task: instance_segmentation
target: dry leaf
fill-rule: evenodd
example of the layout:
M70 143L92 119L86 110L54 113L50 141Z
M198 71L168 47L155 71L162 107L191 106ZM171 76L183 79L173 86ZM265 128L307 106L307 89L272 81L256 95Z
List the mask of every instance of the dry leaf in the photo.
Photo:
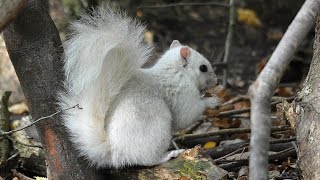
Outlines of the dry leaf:
M221 119L219 118L215 118L211 121L213 126L215 127L226 128L230 128L232 124L232 120L227 118Z
M240 176L242 177L238 177L237 180L249 180L249 177L247 176Z
M189 15L191 18L197 21L203 21L203 19L200 15L200 14L194 11L192 12L190 12Z
M257 27L261 27L262 25L261 21L254 10L241 8L238 8L237 11L237 19L238 21L247 25Z
M191 180L189 178L185 176L182 176L178 179L181 180Z
M219 109L220 112L227 111L235 109L234 108L232 104L228 104L228 105L221 106Z
M233 119L231 124L231 128L239 128L241 126L241 122L243 122L239 119Z
M241 109L249 108L251 106L250 101L241 101L233 104L234 109L238 110Z
M225 102L231 99L232 98L230 90L226 89L225 89L221 86L217 86L219 87L216 87L214 94L222 100L222 102Z
M256 74L259 74L263 69L266 65L268 61L269 56L268 58L263 58L258 64L256 68Z
M148 44L152 44L154 41L154 33L151 31L146 31L144 34L144 41L148 43Z
M210 117L216 117L219 113L220 111L216 109L207 108L204 113L205 116Z
M235 134L230 137L233 139L240 139L247 140L248 138L248 133L237 133L239 134Z
M271 28L267 33L267 35L268 39L275 40L273 41L278 41L282 38L284 33L283 32L280 28L274 29Z
M143 12L141 10L137 10L136 13L137 18L138 17L142 17L143 16Z
M25 102L20 102L22 103L15 104L13 105L8 108L10 113L20 115L24 113L30 112L29 111L28 107Z
M244 177L242 176L247 177L249 174L249 170L248 166L242 166L240 170L238 171L238 179L237 180L239 179L239 177ZM243 180L247 179L248 178L244 178Z
M45 177L40 177L36 176L35 179L36 180L49 180Z
M217 143L218 142L210 141L206 143L204 143L206 144L202 147L207 150L209 149L213 149L212 148L216 147Z
M275 90L276 95L283 97L290 97L294 95L294 92L293 87L280 87L276 89L276 92Z
M293 105L289 103L285 100L283 100L282 103L276 105L277 109L277 117L278 115L281 120L285 120L288 121L291 127L294 128L296 123L296 117L297 115L294 110L294 105Z

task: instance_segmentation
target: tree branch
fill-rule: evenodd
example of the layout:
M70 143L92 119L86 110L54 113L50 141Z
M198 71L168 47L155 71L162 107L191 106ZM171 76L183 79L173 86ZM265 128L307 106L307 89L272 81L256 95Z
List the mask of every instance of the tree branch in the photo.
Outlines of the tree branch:
M228 64L228 63L230 56L231 46L232 44L233 34L235 22L235 5L234 0L228 0L230 1L229 4L230 8L229 11L229 18L228 33L226 38L225 47L225 51L223 61L223 63ZM228 69L228 65L227 67L223 69L223 85L226 89L227 85Z
M250 86L249 91L251 103L251 111L252 133L250 144L251 148L250 161L250 173L249 175L250 179L268 179L268 155L269 145L268 141L270 136L271 121L270 116L270 103L273 92L279 82L295 51L314 24L316 16L320 9L320 0L307 0L304 4L291 24L265 67L260 74L255 82Z

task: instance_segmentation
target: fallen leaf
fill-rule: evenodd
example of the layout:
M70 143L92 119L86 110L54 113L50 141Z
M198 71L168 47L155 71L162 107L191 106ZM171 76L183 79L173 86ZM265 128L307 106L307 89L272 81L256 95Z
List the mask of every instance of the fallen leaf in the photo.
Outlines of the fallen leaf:
M189 178L185 176L182 176L178 179L181 180L191 180Z
M231 110L235 109L233 108L235 107L231 104L227 104L229 105L224 105L219 108L220 113L221 112Z
M290 97L294 95L294 91L293 87L280 87L275 90L275 94L282 97Z
M152 44L154 41L154 33L151 31L146 31L144 34L144 41L148 43L148 44Z
M266 65L268 61L269 57L265 58L263 58L258 64L256 70L256 74L259 74L263 69Z
M45 177L40 177L36 176L35 179L36 180L49 180Z
M235 110L243 109L248 108L251 106L250 101L239 101L241 102L234 103L233 106Z
M261 21L254 10L242 8L238 8L237 11L237 20L240 22L250 26L257 27L261 27L262 25Z
M221 119L219 118L215 118L211 121L213 126L215 127L226 128L230 128L232 124L232 120L228 118Z
M247 166L242 166L240 170L238 171L238 179L237 180L239 179L239 177L244 177L242 176L247 177L249 174L249 167ZM247 179L248 178L244 178L243 180Z
M204 113L205 116L210 117L216 117L219 113L220 111L216 109L207 108Z
M137 10L136 13L137 18L138 17L142 17L143 16L143 12L141 10Z
M10 113L20 115L24 113L30 112L29 111L28 107L25 102L20 102L22 103L15 104L13 105L8 108Z
M231 124L231 128L239 128L241 126L241 122L243 122L239 119L233 119Z
M206 143L205 144L203 147L205 150L211 149L215 147L216 147L217 143L218 142L210 141Z
M271 28L267 33L267 35L268 39L276 41L278 41L282 38L284 34L282 30L280 28L274 29Z

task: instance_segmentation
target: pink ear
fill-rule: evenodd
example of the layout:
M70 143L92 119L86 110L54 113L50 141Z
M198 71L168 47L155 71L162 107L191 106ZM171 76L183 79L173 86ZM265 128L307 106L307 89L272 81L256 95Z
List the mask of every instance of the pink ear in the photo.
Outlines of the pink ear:
M170 49L181 46L180 42L177 40L175 40L171 43L170 48Z
M183 60L183 64L184 66L188 64L187 58L190 56L190 49L187 47L182 47L180 50L180 56L181 56Z
M187 59L190 55L190 51L188 47L182 47L180 50L180 54L182 58Z

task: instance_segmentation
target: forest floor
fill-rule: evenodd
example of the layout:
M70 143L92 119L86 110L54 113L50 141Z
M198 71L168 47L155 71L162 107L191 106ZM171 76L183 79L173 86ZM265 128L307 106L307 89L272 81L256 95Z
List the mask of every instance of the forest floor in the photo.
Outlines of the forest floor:
M225 51L226 36L228 32L229 8L218 6L175 6L171 7L143 6L132 7L128 12L146 23L148 30L145 35L146 41L155 44L155 53L148 66L152 65L157 57L168 48L173 39L177 39L184 44L189 45L200 52L216 66L217 75L222 79L224 75L222 70L226 67L228 71L226 88L217 88L213 91L222 101L222 105L217 109L208 109L195 125L176 133L173 140L179 148L192 148L199 144L212 159L215 165L227 171L230 178L241 180L248 180L248 165L250 133L250 101L246 94L249 87L264 66L303 2L302 0L295 0L295 4L291 0L279 2L275 0L264 2L250 0L246 1L239 1L236 5L236 12L234 30L229 60L226 65L221 65ZM269 164L269 179L299 179L296 165L297 155L294 131L288 117L292 117L289 104L293 100L305 77L312 57L312 49L314 32L310 32L307 38L296 54L274 94L270 105L272 110L271 117L273 127L270 139ZM29 128L11 136L14 146L10 161L4 163L0 160L0 169L15 169L5 174L0 173L1 177L9 176L19 179L35 178L35 176L47 176L42 147L37 141L35 129ZM30 123L27 105L5 49L4 42L0 39L0 89L5 90L12 89L13 93L9 101L10 121L10 129L16 129ZM55 19L63 40L67 31L65 27L67 23L61 21L59 12L51 12L57 16ZM64 16L70 16L67 12ZM75 17L67 17L68 20Z

